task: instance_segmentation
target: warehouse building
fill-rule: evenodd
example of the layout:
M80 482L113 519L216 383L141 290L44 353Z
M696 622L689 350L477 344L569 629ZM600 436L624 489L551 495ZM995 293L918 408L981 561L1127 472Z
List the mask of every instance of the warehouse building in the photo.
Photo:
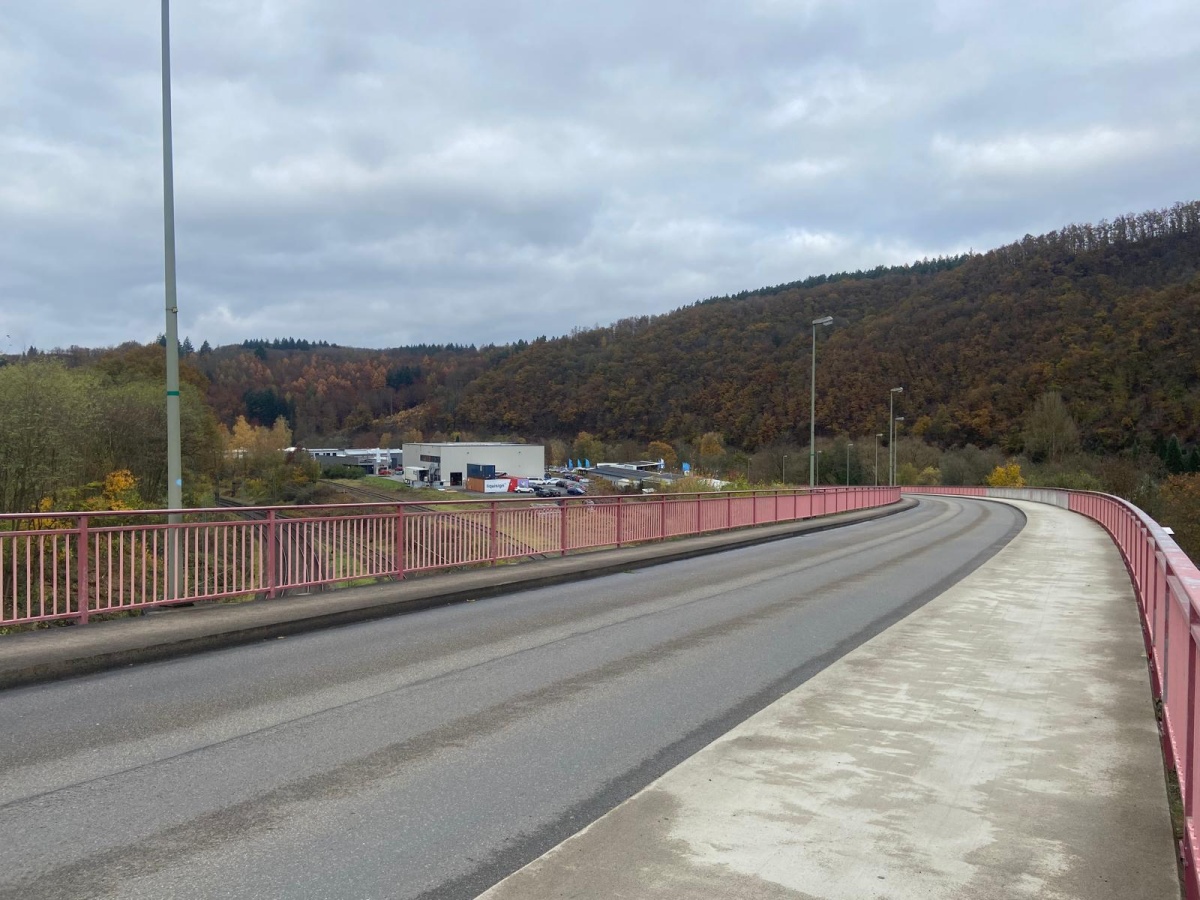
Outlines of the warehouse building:
M545 471L545 448L541 445L488 442L450 442L446 443L407 443L403 444L404 478L412 486L465 487L468 477L495 480L502 476L519 479L541 477Z

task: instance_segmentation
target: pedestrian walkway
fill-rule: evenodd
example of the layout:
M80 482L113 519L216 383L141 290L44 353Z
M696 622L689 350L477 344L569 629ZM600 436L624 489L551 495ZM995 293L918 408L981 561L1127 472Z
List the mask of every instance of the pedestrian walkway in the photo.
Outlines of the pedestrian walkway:
M1136 605L1121 558L1102 528L1081 516L1045 504L1015 502L1028 516L1028 526L987 565L704 749L585 829L482 895L485 900L711 898L849 900L1041 898L1091 900L1176 900L1180 895L1161 756Z

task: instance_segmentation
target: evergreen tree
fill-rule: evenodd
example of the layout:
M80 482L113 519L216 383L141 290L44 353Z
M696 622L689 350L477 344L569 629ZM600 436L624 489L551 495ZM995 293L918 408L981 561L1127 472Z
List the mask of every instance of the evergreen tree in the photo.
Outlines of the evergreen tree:
M1186 465L1182 448L1178 436L1172 435L1166 444L1163 456L1164 463L1168 471L1172 474L1180 474L1185 471Z

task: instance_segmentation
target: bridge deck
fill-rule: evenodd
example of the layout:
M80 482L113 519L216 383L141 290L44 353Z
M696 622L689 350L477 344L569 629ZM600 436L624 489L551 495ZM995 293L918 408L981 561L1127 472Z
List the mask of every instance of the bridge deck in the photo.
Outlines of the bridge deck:
M1120 556L1098 524L1042 504L1020 503L1029 524L1015 540L973 575L727 734L589 827L482 895L489 900L556 898L880 898L1176 898L1180 896L1160 751L1135 601Z

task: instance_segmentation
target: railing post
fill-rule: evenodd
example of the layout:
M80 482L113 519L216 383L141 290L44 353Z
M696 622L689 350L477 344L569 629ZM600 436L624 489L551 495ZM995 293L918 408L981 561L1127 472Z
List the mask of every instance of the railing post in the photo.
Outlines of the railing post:
M79 518L77 555L78 559L77 571L79 584L77 590L77 608L79 624L88 624L90 597L88 582L90 577L89 564L89 544L88 515L81 515Z
M1197 723L1195 722L1196 711L1197 649L1196 633L1198 624L1196 610L1185 596L1188 608L1187 647L1188 658L1186 734L1182 735L1180 743L1184 758L1182 767L1176 759L1183 796L1185 820L1189 822L1194 818L1196 809L1196 786L1193 781L1194 775L1193 757Z
M406 550L404 505L397 505L396 524L396 578L402 581L405 577L405 556Z
M702 513L701 498L699 494L696 497L695 517L696 516L694 533L697 535L703 533L702 522Z
M623 527L624 507L622 502L623 498L618 494L616 508L616 544L619 549L623 543Z
M660 496L660 516L659 516L660 531L659 540L665 540L666 532L666 494Z
M268 511L267 526L267 597L272 599L276 597L278 580L277 567L279 558L277 547L276 511L272 508Z
M492 500L490 504L489 556L491 565L495 566L498 557L497 500Z
M567 517L568 507L565 499L560 498L559 502L560 516L560 555L566 556L568 545L568 522Z

